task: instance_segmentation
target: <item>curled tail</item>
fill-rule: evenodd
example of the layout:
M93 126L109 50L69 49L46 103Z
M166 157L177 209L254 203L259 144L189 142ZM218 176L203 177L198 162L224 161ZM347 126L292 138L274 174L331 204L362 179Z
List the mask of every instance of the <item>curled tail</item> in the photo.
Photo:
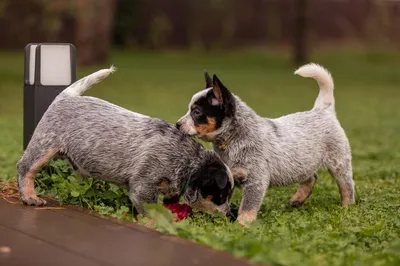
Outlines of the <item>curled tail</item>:
M333 79L331 75L328 70L318 64L310 63L302 66L293 73L299 75L303 77L312 78L318 82L320 89L320 91L313 108L319 108L324 109L329 107L334 108L334 94L333 96L334 84Z
M68 87L59 94L56 99L59 99L69 97L74 97L82 95L84 92L94 85L98 83L99 83L106 78L111 74L116 71L116 67L112 66L108 69L103 69L93 73L75 82Z

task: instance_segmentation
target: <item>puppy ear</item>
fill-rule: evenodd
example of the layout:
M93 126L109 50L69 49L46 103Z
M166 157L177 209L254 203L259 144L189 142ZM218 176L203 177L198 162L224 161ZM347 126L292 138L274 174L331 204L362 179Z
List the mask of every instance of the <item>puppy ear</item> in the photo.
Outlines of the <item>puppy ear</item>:
M209 74L208 74L207 70L204 70L205 81L206 83L206 88L214 87L213 86L213 80Z
M235 106L234 97L232 93L226 88L218 78L215 74L213 77L213 91L214 95L217 100L218 104L224 108L226 115L230 116L234 116L233 115L235 111Z
M227 173L223 170L219 168L214 167L210 167L208 170L208 175L209 179L207 181L208 184L214 185L216 183L219 189L224 189L226 186L228 181L228 177ZM214 182L215 179L215 183Z
M228 181L228 177L227 174L223 171L219 170L216 174L215 177L217 185L219 189L224 189L226 186Z
M215 74L214 76L213 74L213 91L214 95L216 98L219 104L222 105L224 104L223 91L224 89L227 90L222 83Z

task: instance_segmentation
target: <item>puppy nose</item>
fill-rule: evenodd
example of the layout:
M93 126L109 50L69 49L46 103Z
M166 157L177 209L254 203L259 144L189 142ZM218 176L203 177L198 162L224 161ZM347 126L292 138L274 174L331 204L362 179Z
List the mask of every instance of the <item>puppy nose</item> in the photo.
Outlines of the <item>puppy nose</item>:
M176 124L176 128L179 129L180 129L181 125L181 123L177 122Z

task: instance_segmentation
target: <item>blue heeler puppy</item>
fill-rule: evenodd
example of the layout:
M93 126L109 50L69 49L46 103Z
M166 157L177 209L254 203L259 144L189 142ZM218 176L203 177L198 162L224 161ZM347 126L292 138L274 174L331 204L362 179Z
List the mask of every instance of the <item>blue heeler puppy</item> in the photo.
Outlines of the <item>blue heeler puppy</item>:
M273 119L261 117L238 97L230 92L214 74L213 80L206 72L206 88L193 96L189 106L189 111L177 123L177 127L184 133L197 136L213 143L213 148L231 169L236 185L242 187L243 195L239 211L238 222L244 225L248 224L255 220L267 190L271 186L281 186L299 183L300 187L288 203L291 207L300 207L310 195L317 178L317 170L321 168L327 168L336 181L340 192L343 207L354 203L354 184L352 176L352 159L350 147L347 137L336 116L333 91L334 85L331 75L325 68L315 64L308 64L299 68L294 74L315 79L319 83L320 91L312 110L296 113Z
M233 189L234 183L229 169L215 152L205 150L202 145L182 133L173 125L162 120L135 113L95 97L79 96L93 85L100 82L115 70L111 68L98 71L74 83L58 95L48 109L39 123L26 150L17 165L19 190L23 202L28 205L45 205L46 201L36 196L34 188L34 181L36 173L54 156L59 154L67 157L82 176L90 176L115 183L129 188L129 196L138 213L144 214L142 203L156 203L160 193L164 195L164 202L178 201L181 195L192 206L204 208L211 212L217 209L225 213L229 212L228 199Z

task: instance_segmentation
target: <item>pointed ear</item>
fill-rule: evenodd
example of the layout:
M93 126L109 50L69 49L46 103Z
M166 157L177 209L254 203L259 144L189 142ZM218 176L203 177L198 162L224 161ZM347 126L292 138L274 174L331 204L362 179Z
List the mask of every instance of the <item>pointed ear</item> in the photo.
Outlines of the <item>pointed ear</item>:
M221 82L216 75L213 75L213 89L214 95L218 101L219 104L222 105L224 104L224 99L222 90L225 89L226 89L222 83Z
M213 81L211 77L208 73L207 70L204 70L205 81L206 83L206 88L214 87L213 86Z
M217 185L219 189L224 189L226 186L228 181L228 177L226 173L222 171L218 171L218 172L215 176Z
M219 168L214 168L214 167L210 169L209 170L209 177L210 175L211 179L214 179L219 189L222 189L226 187L228 181L228 177L227 173L223 170Z
M213 93L218 103L224 110L226 115L229 116L233 116L235 112L235 102L233 94L226 88L218 78L215 74L213 77Z

